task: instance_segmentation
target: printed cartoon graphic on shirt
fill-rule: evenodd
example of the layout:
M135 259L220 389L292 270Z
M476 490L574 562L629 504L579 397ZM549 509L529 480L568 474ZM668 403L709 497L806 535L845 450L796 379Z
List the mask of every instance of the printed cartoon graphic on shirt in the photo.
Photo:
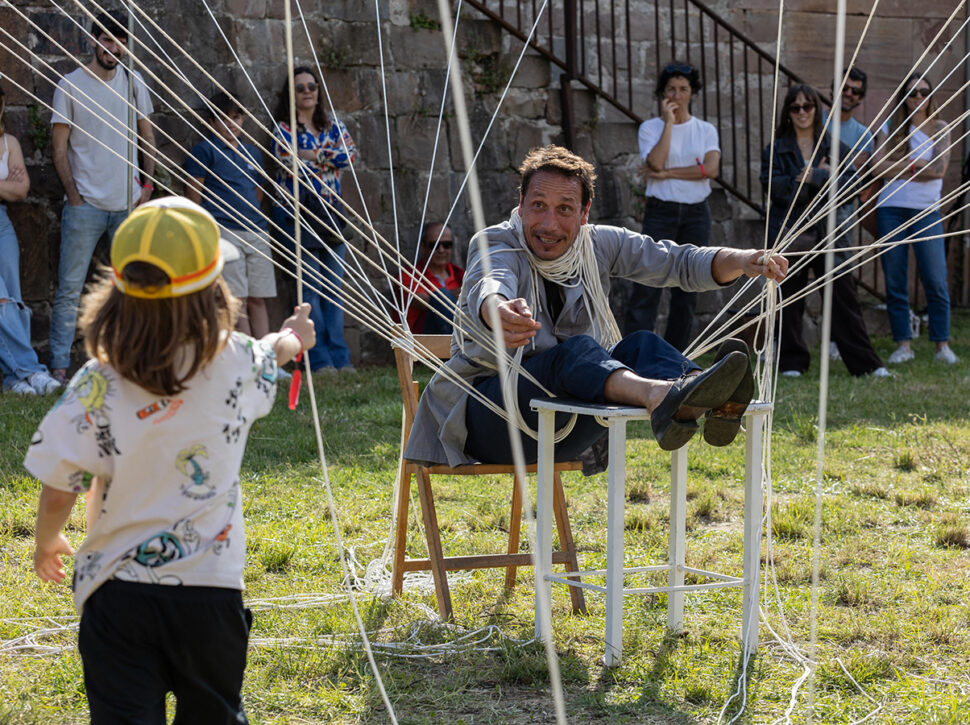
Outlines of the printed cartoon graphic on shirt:
M173 417L177 412L184 402L182 399L163 398L137 411L136 415L139 420L144 420L155 415L162 411L166 411L152 421L155 424L161 423Z
M230 409L235 412L235 423L226 423L223 427L222 432L225 436L226 443L230 444L236 443L240 440L241 432L247 421L247 417L244 415L240 401L243 391L243 382L242 378L237 378L233 387L229 392L225 402Z
M81 493L90 489L93 476L89 472L78 470L71 473L68 477L68 484L73 493Z
M181 578L157 570L169 563L189 556L199 549L200 537L190 519L182 519L174 525L171 531L162 531L150 537L124 555L121 565L115 573L114 578L126 581L171 585L182 585Z
M260 341L248 338L238 338L244 345L249 354L252 361L256 387L267 396L271 396L275 394L274 385L278 379L278 367L276 361L275 353L271 347ZM260 348L261 355L257 357L256 350L257 344Z
M196 500L207 500L216 494L215 486L209 482L210 474L203 469L198 459L208 459L208 450L200 444L179 452L176 458L176 469L187 476L189 480L182 483L180 489L183 495Z
M83 554L78 557L75 562L75 569L72 587L88 579L93 579L101 567L100 563L103 556L102 552L96 551L91 551Z
M232 523L227 523L226 525L215 538L211 547L212 552L217 555L220 555L224 549L228 548L230 544L230 539L229 534L232 528ZM229 490L226 497L226 507L231 510L235 508L239 497L240 481L236 479Z
M78 433L83 433L94 427L99 457L121 454L111 429L111 423L107 413L110 409L105 400L113 394L111 382L99 369L85 367L71 381L69 389L63 398L65 402L74 398L86 411L72 419Z

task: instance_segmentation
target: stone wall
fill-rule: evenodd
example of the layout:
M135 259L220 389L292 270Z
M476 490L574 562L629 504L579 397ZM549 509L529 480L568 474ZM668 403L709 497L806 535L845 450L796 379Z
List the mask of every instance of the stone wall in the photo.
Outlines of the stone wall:
M202 106L198 93L209 96L216 90L207 73L238 95L264 125L285 76L284 0L214 0L208 4L239 61L218 34L204 4L193 0L143 0L148 32L139 29L135 53L145 61L149 85L161 95L155 101L160 153L172 161L159 164L159 176L178 192L183 187L166 166L179 165L198 134L187 121L186 105L197 110ZM49 136L50 68L62 74L75 66L68 53L87 61L92 50L79 29L52 5L35 0L17 0L0 8L0 25L34 52L0 50L0 70L7 95L7 126L23 143L32 185L28 201L8 207L21 241L24 297L34 311L34 339L43 359L46 352L49 311L56 279L62 189L50 162ZM400 243L405 252L413 253L429 175L428 217L443 217L455 199L464 175L457 128L450 104L446 107L434 167L430 168L447 62L434 0L390 0L381 4L380 24ZM357 141L359 192L348 177L344 196L358 211L366 207L377 231L391 240L395 237L380 51L373 5L357 0L338 0L314 5L307 15L308 44L302 25L293 23L296 61L309 64L318 56L335 107ZM477 164L488 223L505 219L517 200L515 167L530 146L562 141L557 70L535 53L526 56L481 151ZM587 93L577 91L577 150L596 164L600 179L592 219L639 229L642 204L637 172L636 125ZM466 8L461 20L458 45L475 142L482 138L521 46L486 17ZM879 38L859 63L872 69L873 87L865 109L867 113L918 54L949 8L939 0L920 4L919 18L900 0L880 5ZM788 1L782 60L822 86L830 69L825 42L831 17L824 2ZM714 242L750 247L762 238L758 217L720 190L714 192ZM712 6L773 54L775 5L764 0L720 1ZM655 75L652 3L643 3L642 13L634 14L642 38L635 57L635 90L644 116L652 115L651 80ZM387 345L349 319L347 335L357 362L387 361ZM460 195L452 222L461 255L473 230L467 194ZM161 52L156 43L175 60L185 78L178 78L147 51ZM721 293L702 296L701 310L707 317L727 300ZM613 294L620 310L628 288L619 284ZM375 257L369 240L355 239L354 244ZM69 4L73 17L88 27L90 20ZM48 39L19 14L23 13L53 37ZM860 8L854 8L850 28L858 28ZM12 85L23 84L40 102Z

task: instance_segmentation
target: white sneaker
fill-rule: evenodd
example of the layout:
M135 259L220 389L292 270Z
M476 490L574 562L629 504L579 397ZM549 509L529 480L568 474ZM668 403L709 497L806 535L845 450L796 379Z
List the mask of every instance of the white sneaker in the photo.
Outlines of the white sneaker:
M801 377L802 373L797 370L786 370L781 372L781 375L787 377Z
M33 396L37 395L37 391L25 380L19 380L3 390L6 393L10 393L23 396Z
M888 364L898 364L910 361L914 359L915 355L911 348L901 347L897 347L897 349L892 353L888 359Z
M948 364L955 364L959 362L959 359L947 344L935 352L933 360Z
M28 384L40 395L44 395L58 392L63 386L59 381L45 371L37 371L29 376L27 379Z
M837 346L836 342L830 342L829 353L829 357L831 361L839 361L842 359Z
M896 376L885 367L881 366L870 373L870 376L876 378L891 378Z

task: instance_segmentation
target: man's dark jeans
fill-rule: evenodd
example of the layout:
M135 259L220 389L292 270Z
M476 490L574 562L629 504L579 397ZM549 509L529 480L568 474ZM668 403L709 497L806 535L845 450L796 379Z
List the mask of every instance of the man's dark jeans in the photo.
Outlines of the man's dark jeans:
M675 379L699 367L654 333L642 331L626 337L609 352L591 337L582 335L571 338L554 347L523 360L523 367L548 390L557 396L587 402L604 403L603 390L607 378L618 369L630 369L642 377L663 380ZM470 456L484 463L512 463L512 454L506 422L476 398L470 397L466 413L467 436L465 450ZM560 461L574 460L605 433L605 429L591 416L580 416L572 432L556 446L555 458ZM524 420L534 430L538 424L538 414L529 408L530 400L548 394L521 375L518 382L518 406ZM504 405L499 376L494 375L477 380L474 387L497 405ZM527 464L537 461L537 440L521 433ZM568 414L556 414L556 427L560 429L568 420Z

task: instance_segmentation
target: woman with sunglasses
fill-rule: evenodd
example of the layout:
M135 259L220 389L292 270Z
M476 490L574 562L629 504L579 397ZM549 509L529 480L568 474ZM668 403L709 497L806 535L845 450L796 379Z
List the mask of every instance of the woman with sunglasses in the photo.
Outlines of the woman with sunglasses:
M332 298L341 284L347 250L340 233L345 224L331 212L334 208L342 213L340 170L353 162L356 151L351 135L340 121L330 118L324 109L320 82L310 67L300 66L294 69L294 86L297 124L296 135L302 181L297 193L304 210L301 214L301 235L302 259L306 269L305 301L311 304L311 315L317 334L316 344L307 353L313 372L354 372L344 334L343 307L310 290L319 289ZM278 181L289 191L287 195L277 199L273 214L275 223L285 231L280 242L292 250L294 225L291 165L291 109L289 101L289 80L280 89L275 115L275 134L274 153L285 165L286 171L280 170Z
M702 87L697 69L688 64L672 62L662 70L656 85L656 95L660 103L661 115L641 123L638 135L639 147L646 184L646 205L641 232L655 239L705 246L710 242L712 219L708 199L711 192L710 179L718 175L720 155L718 135L714 126L691 115L691 99ZM683 352L691 341L697 293L671 288L669 313L663 339ZM662 290L635 284L627 310L626 327L628 333L643 329L653 331Z
M929 321L929 338L935 345L934 360L947 364L957 363L959 359L949 347L950 323L950 305L945 247L939 206L944 176L950 157L949 140L945 122L938 118L930 83L918 74L912 74L902 86L896 96L893 114L877 135L876 152L873 158L873 173L885 179L877 201L877 227L879 238L887 242L920 239L888 248L881 257L886 287L886 300L893 338L898 347L889 358L890 363L902 363L915 358L911 345L910 304L908 292L908 261L910 247L915 254L918 271L926 296Z
M407 317L408 327L413 334L452 334L452 319L463 279L466 270L451 261L454 239L451 228L441 222L427 222L421 230L421 256L416 265L416 272L402 271L401 277L403 288L413 292L414 298L408 308Z
M807 218L817 216L826 202L827 193L822 190L830 176L831 137L823 129L819 96L812 87L796 83L786 94L775 134L774 145L763 150L760 181L766 192L770 191L768 222L769 243L774 244L797 225L802 226ZM864 322L854 283L850 275L845 274L832 281L833 291L832 337L849 372L855 376L870 374L882 378L890 375L872 346ZM779 357L782 375L796 377L806 372L810 365L810 354L802 336L805 299L801 298L786 305L782 315ZM825 273L824 255L818 254L799 264L797 271L787 277L782 287L785 298L793 298L806 287L810 269L818 280ZM826 232L824 216L786 245L787 251L808 251L817 247ZM844 170L840 175L840 186L849 183L855 178L854 166L844 161L849 155L850 148L840 144Z

